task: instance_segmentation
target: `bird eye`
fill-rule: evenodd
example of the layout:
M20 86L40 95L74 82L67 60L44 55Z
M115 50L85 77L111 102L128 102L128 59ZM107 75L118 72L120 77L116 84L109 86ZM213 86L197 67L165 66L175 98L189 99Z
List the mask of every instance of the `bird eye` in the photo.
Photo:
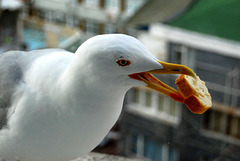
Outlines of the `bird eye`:
M117 63L118 65L123 67L126 66L130 65L131 62L128 60L124 59L121 59L117 60Z

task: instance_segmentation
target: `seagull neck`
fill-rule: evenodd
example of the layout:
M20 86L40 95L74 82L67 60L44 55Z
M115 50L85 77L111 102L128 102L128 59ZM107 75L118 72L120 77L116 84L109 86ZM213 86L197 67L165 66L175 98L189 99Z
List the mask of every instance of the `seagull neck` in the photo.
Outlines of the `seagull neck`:
M88 71L92 67L90 67L84 64L80 64L76 62L71 63L64 73L61 80L62 90L63 95L69 95L73 96L75 95L79 96L80 95L84 95L89 96L98 95L98 97L104 97L104 95L118 96L118 97L125 94L128 89L126 88L122 88L114 86L114 84L110 83L107 81L101 80L96 78L94 73Z

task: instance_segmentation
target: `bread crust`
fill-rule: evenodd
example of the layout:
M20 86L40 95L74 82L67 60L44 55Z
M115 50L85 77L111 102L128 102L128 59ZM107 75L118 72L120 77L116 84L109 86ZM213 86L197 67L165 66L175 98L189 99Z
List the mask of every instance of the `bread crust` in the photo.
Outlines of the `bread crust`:
M185 103L191 112L195 113L196 114L201 114L203 113L211 107L212 105L211 97L206 86L205 85L205 84L197 75L195 79L189 76L184 75L180 75L176 80L176 84L180 93L184 96L185 99L184 99L183 103Z
M194 95L192 95L188 97L184 100L183 104L184 103L185 103L190 111L196 114L202 114L210 108L212 106L208 107L210 106L204 106L204 104L202 104L202 103L199 99L199 98Z
M179 76L176 80L176 84L178 88L178 89L180 92L185 98L190 96L193 95L194 92L195 94L194 90L189 83L185 76L185 74L184 76L183 74Z

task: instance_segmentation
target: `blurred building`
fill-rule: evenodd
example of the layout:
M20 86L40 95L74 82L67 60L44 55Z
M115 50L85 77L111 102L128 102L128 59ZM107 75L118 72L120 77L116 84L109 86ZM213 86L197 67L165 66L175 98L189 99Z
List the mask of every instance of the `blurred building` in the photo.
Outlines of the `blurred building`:
M25 11L22 17L24 26L23 41L27 46L29 50L47 47L60 47L74 52L78 46L88 38L98 34L119 33L125 33L130 35L137 36L139 29L146 29L146 24L136 26L134 25L140 21L151 22L158 21L169 18L181 12L188 5L191 0L171 0L164 2L165 1L141 0L45 0L37 1L37 0L26 3L24 10ZM152 5L156 8L150 13L151 20L147 14ZM170 5L175 2L178 5Z
M0 48L0 53L11 49L17 49L21 48L21 28L22 30L21 22L19 16L23 5L20 1L16 0L1 0L0 3Z
M24 28L25 28L24 33L25 37L24 40L30 50L38 48L51 47L60 47L75 52L76 48L83 42L87 39L93 36L98 34L109 33L127 33L131 35L136 35L136 30L132 28L124 26L124 21L129 17L135 13L145 2L145 0L75 0L42 0L40 1L34 1L25 7L25 15L23 16ZM35 39L35 41L31 41L31 39Z
M136 88L130 91L126 97L124 114L121 119L123 144L121 144L123 155L144 157L152 159L156 161L196 161L240 161L240 67L240 29L240 14L238 10L240 6L240 2L236 0L230 2L226 0L217 1L198 0L189 9L178 17L164 24L155 23L149 26L149 31L139 35L139 39L158 57L163 60L174 63L180 63L188 66L194 70L206 84L212 96L214 106L203 115L195 115L190 112L185 105L177 103L169 98L158 93L144 88ZM173 87L176 76L160 76L159 78Z

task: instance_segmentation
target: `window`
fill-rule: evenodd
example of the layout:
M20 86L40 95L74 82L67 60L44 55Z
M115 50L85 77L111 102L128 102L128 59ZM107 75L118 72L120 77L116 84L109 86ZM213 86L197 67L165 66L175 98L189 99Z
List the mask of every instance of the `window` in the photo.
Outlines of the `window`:
M113 24L105 24L104 33L107 34L116 33L117 31L117 26Z
M87 6L92 6L97 7L99 3L99 0L86 0L85 2Z
M129 142L131 145L131 151L132 155L136 155L135 156L148 158L154 161L176 161L178 160L177 149L167 144L157 140L152 139L152 138L153 137L142 134L137 134L134 132L129 135Z
M133 14L134 13L144 4L145 0L128 0L124 3L126 3L126 12L129 14Z
M239 59L236 59L232 57L225 56L196 49L194 53L197 60L196 63L195 67L195 71L206 83L207 87L208 87L214 101L218 103L224 104L227 107L239 107L240 105L240 94L239 96L240 90L240 68Z
M176 114L176 112L177 108L176 110L177 104L176 106L177 102L173 100L168 100L170 101L169 110L169 114L175 116Z
M155 141L154 140L150 138L145 136L144 139L144 157L149 158L153 160L161 160L162 158L161 159L162 155L162 145L159 143L155 143Z
M133 95L131 96L133 96L132 101L136 103L140 102L139 96L140 90L137 88L133 88L132 91Z
M23 40L26 45L27 45L27 49L29 50L33 50L46 47L47 46L44 33L43 31L30 28L25 28L23 32Z
M120 8L120 1L118 0L108 0L104 1L106 2L106 9L112 11L118 12Z
M225 85L224 102L226 104L230 104L231 106L235 106L235 107L240 105L239 103L240 101L239 93L240 91L240 73L239 69L235 68L234 69L228 72L226 78Z
M133 101L136 103L138 103L143 106L147 108L150 107L151 107L153 94L152 95L152 90L145 89L143 90L139 90L138 88L134 88L133 91L134 92L133 97Z
M223 104L227 107L231 106L236 108L240 106L240 69L239 60L232 57L225 56L207 51L192 48L183 44L171 43L169 44L170 56L170 61L174 63L180 63L186 65L191 68L199 75L201 79L205 81L214 102Z
M57 13L56 14L56 22L60 24L66 23L66 16L63 12L59 12Z
M164 110L164 95L159 94L158 97L158 110L161 112L165 111Z
M53 20L53 16L54 12L50 11L45 11L44 13L44 17L45 21L47 21L52 22Z
M169 148L169 152L168 155L169 161L177 161L178 159L178 152L174 147L170 146Z
M130 150L131 152L137 155L138 153L137 149L140 149L137 147L138 135L136 134L132 134L130 140L131 145L130 148L131 146Z
M240 73L239 69L233 68L235 69L229 69L225 66L222 66L222 64L216 65L205 60L198 62L196 67L197 73L201 74L202 78L203 79L204 79L210 91L214 101L216 102L224 104L227 106L239 107L240 103L240 94L239 96L240 88L239 80Z
M76 25L74 24L77 24L76 18L72 15L66 15L66 25L72 27Z
M146 90L148 91L145 91L145 103L146 107L151 107L152 99L152 92L150 90Z
M86 32L89 33L94 34L98 34L99 32L99 26L95 21L87 19L86 22Z
M229 136L240 139L240 116L234 115L234 113L232 114L224 112L225 111L210 110L207 114L205 120L205 128L210 131L211 131L227 136Z
M196 57L195 50L191 48L181 44L170 44L170 51L171 53L170 58L171 62L185 65L189 67L194 70L195 68L196 63L195 62Z
M139 87L141 88L133 88L130 94L131 94L131 101L130 99L127 106L129 110L133 110L133 112L139 112L142 114L150 115L151 116L158 119L163 119L170 122L175 124L179 123L180 117L180 107L181 109L180 103L177 102L173 100L169 97L158 92L151 90L147 88L143 88Z

